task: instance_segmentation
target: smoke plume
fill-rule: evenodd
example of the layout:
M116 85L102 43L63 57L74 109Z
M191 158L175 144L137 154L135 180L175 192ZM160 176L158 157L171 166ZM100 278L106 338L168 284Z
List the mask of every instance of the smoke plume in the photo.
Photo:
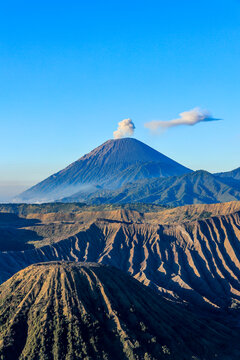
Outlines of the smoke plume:
M130 118L122 120L118 124L118 129L112 133L115 139L119 139L124 137L127 136L132 136L134 133L135 126L133 122Z
M200 122L205 122L221 120L222 119L217 118L213 118L209 112L205 110L202 110L198 108L194 108L194 109L180 113L180 117L176 119L174 119L167 121L153 121L145 123L144 127L148 128L153 131L157 131L159 129L165 129L176 126L183 125L194 125Z

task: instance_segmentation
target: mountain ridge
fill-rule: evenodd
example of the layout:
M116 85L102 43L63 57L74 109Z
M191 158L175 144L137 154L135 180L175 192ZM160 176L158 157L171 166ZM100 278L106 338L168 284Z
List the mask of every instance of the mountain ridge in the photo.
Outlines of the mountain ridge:
M81 192L74 194L69 197L61 199L61 201L69 202L80 201L85 201L94 204L100 204L105 203L114 204L119 203L121 204L135 202L151 203L159 205L180 206L191 204L209 204L219 202L224 202L240 200L240 183L236 179L231 185L219 177L204 170L196 170L198 171L188 173L178 176L172 176L165 178L156 178L137 180L124 184L119 188L115 190L109 190L99 189L92 193L88 194Z
M16 230L14 239L19 241L19 251L14 251L6 236L0 242L1 250L5 251L0 253L0 280L4 281L21 269L33 263L54 260L62 260L96 262L115 266L121 270L129 273L140 281L173 300L189 304L200 309L223 311L230 314L240 308L240 258L239 254L240 228L240 202L206 205L193 205L170 209L163 209L158 212L140 212L133 210L120 209L112 211L98 211L34 213L27 213L24 218L9 218L9 229L7 225L6 211L3 215L2 225L8 234ZM9 249L5 248L8 242ZM26 247L32 245L31 249Z
M209 318L198 315L166 300L134 279L115 268L92 263L61 262L57 261L32 265L16 274L4 284L0 285L0 356L5 360L19 359L32 360L55 359L62 360L79 359L100 360L145 359L154 360L158 359L181 360L189 359L210 360L217 356L219 360L227 360L230 355L238 357L240 349L237 339L237 333L229 327Z
M229 178L237 180L240 180L240 167L237 168L230 171L216 173L213 175L223 178Z

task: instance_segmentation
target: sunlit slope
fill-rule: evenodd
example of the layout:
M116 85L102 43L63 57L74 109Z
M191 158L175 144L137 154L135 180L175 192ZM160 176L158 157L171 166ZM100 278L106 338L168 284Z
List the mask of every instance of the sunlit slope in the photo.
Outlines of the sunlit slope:
M88 211L69 213L27 214L27 218L19 218L18 221L30 221L30 226L16 229L19 237L18 245L22 247L22 251L12 251L12 242L8 251L0 253L0 269L1 281L4 281L21 269L33 263L52 260L90 261L113 265L122 270L129 273L141 282L154 288L169 297L205 308L209 307L217 309L226 310L239 307L240 293L240 202L233 203L206 205L195 205L163 210L158 212L139 213L138 211L120 209L113 211ZM22 242L22 231L29 236L34 234L32 241ZM32 245L32 250L26 247ZM6 246L4 241L1 247Z
M85 359L160 359L197 359L211 360L216 357L220 359L231 359L227 356L239 356L239 346L236 341L236 333L215 321L201 318L163 299L158 295L132 278L114 268L101 266L97 264L61 263L34 264L16 274L0 287L0 357L5 360L39 360L52 359L56 360Z

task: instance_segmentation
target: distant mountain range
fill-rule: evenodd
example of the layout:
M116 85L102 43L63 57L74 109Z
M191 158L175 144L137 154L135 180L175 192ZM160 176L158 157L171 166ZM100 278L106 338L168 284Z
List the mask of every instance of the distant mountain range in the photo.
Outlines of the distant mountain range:
M162 204L173 206L198 203L213 203L240 200L240 167L230 172L213 174L202 170L195 172L171 159L134 138L122 138L124 139L109 140L67 167L27 190L18 196L16 202L49 202L53 201L76 202L85 202L94 204L140 202Z
M229 179L240 180L240 167L236 169L228 172L223 172L215 174L217 176L221 178L226 180Z
M99 190L89 194L80 192L62 200L67 202L84 201L94 204L112 203L114 204L119 203L121 204L138 202L176 206L188 204L206 204L231 201L240 200L240 181L236 180L227 181L206 171L201 170L179 176L175 176L164 178L156 178L140 180L126 184L115 190Z

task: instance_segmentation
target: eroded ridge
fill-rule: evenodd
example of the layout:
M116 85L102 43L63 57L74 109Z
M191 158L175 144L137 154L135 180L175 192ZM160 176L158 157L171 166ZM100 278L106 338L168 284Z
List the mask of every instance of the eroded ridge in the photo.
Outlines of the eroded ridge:
M214 358L223 359L228 359L228 355L239 356L239 347L236 342L236 333L215 321L198 316L166 300L131 277L112 267L89 263L54 262L33 265L17 273L0 287L0 355L4 360L21 359L29 360L58 359L167 359L199 359L209 360Z
M83 261L92 261L104 264L113 265L121 270L129 273L141 282L154 288L161 293L178 301L189 303L206 308L213 308L228 311L233 308L239 308L240 292L240 220L239 203L229 203L212 205L208 207L201 205L170 209L155 213L140 213L136 211L117 210L113 211L72 213L66 214L56 213L28 215L32 221L33 217L41 219L41 223L30 227L31 231L35 230L38 236L44 238L31 243L38 244L36 248L20 251L9 251L0 253L0 267L1 281L4 281L21 269L33 263L56 260Z

